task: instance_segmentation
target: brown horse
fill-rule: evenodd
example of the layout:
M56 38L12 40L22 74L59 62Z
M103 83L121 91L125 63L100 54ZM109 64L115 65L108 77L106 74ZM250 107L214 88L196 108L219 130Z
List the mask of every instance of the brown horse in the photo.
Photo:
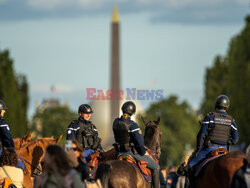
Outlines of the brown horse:
M195 180L195 187L198 188L228 188L230 187L234 172L240 168L243 164L243 159L247 157L244 153L238 152L231 152L229 153L221 156L209 162L202 171L200 175Z
M47 138L43 138L31 141L31 142L18 150L16 150L17 155L18 154L25 165L24 175L24 179L23 186L26 188L32 188L33 186L33 180L32 176L33 176L35 171L37 171L41 172L43 170L40 168L40 164L43 159L44 155L45 155L45 151L48 145L58 143L62 137L61 135L59 138L55 139L53 137Z
M32 135L32 133L28 133L25 137L19 138L15 138L13 139L14 143L14 149L17 150L21 148L23 146L27 144L31 141Z
M139 170L130 163L123 161L116 160L112 160L104 163L101 163L98 168L96 174L96 179L100 179L102 184L104 188L110 187L115 188L117 187L122 188L150 188L151 184L145 180L145 179ZM145 132L145 143L147 143L146 147L151 149L160 156L161 138L161 132L159 126L158 127L160 120L159 117L157 121L150 121L147 123L143 120L145 127L146 125Z

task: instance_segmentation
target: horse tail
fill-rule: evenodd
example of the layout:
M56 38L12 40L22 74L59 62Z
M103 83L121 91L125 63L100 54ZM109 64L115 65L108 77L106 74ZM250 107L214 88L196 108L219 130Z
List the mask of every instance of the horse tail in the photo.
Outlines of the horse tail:
M107 163L102 163L100 164L99 164L95 177L96 181L98 179L100 179L101 183L103 187L104 188L108 188L109 186L109 180L111 172L111 165Z

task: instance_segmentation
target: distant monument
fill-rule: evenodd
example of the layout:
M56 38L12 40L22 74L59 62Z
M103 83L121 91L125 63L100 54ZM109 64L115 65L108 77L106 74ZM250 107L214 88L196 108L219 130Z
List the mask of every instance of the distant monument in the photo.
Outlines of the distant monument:
M120 90L120 58L119 45L120 43L119 38L120 40L119 33L120 33L119 30L120 25L119 20L119 16L117 6L114 6L113 11L111 26L111 72L110 89L114 91L113 92ZM117 93L114 94L114 98L115 99L111 100L111 119L110 119L112 123L115 118L119 117L120 107L119 109L120 104L118 103L121 101L117 100Z
M116 100L118 95L114 94L114 100L93 100L90 104L93 108L94 112L90 120L97 126L99 135L102 139L102 147L106 150L111 148L114 141L112 126L114 119L121 115L121 106L126 100L125 94L123 94L123 100ZM119 14L118 11L117 6L114 6L112 15L111 24L111 66L110 89L114 91L120 90L120 36L119 32L120 28ZM143 112L143 108L141 106L137 101L133 101L137 107L137 112Z

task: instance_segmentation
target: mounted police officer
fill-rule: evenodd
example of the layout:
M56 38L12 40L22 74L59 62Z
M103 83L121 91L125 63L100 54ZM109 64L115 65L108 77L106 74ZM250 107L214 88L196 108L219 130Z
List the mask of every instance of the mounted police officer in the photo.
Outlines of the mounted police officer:
M1 99L0 102L0 139L2 143L2 148L10 148L14 150L14 144L13 140L8 123L4 120L4 115L7 109L8 109L4 102Z
M131 101L130 101L123 103L122 109L123 115L119 118L115 119L113 123L113 131L116 143L114 145L117 153L125 153L131 156L137 160L146 161L148 162L147 167L151 169L152 173L153 187L158 188L160 184L159 183L159 173L160 167L149 155L146 148L144 146L144 138L139 127L136 122L135 122L131 120L131 116L136 113L136 108L135 104Z
M79 106L78 112L79 116L78 120L76 120L72 121L68 127L67 132L67 138L65 139L69 140L74 138L80 143L81 143L84 149L84 156L86 160L88 160L88 156L93 153L99 149L102 150L101 144L100 143L101 139L98 136L98 132L96 126L90 121L89 120L93 112L93 111L90 105L86 104L83 104Z
M218 148L223 148L227 149L232 145L237 143L238 139L238 133L236 124L231 116L226 113L228 109L230 104L229 98L225 95L221 95L217 97L215 105L215 111L207 114L202 123L201 128L197 136L197 145L196 149L193 153L188 162L188 167L189 169L196 165L200 161L205 158L207 154L214 150Z
M0 138L2 145L2 149L6 148L10 148L14 150L14 144L12 135L10 131L9 125L8 124L4 119L4 115L7 109L8 109L4 102L5 101L0 100ZM23 169L25 168L24 164L18 158L18 163L17 167ZM2 150L1 149L0 152L0 156L2 152Z

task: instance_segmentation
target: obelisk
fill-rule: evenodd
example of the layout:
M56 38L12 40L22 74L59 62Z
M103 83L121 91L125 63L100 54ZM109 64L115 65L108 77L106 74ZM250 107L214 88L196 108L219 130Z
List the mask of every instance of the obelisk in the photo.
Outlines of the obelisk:
M110 88L115 94L115 91L120 90L120 67L119 63L120 63L119 44L119 26L120 28L118 9L116 5L115 5L113 9L111 25L111 73ZM119 100L117 100L118 95L116 93L113 100L111 100L111 125L112 127L113 120L119 116L119 110L120 112L119 105L120 105Z

